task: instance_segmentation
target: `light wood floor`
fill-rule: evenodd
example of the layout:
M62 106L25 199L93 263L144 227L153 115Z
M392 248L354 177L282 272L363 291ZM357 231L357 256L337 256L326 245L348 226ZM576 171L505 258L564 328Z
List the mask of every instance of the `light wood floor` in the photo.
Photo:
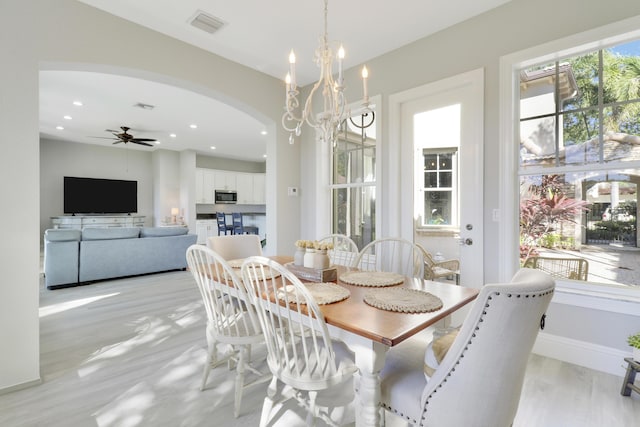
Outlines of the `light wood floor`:
M172 272L97 283L87 286L50 291L41 289L41 385L0 395L0 427L30 426L64 427L205 426L257 426L266 383L245 391L241 414L237 420L233 418L233 376L224 366L213 370L209 380L209 388L201 393L199 386L205 354L204 315L195 285L188 272ZM538 356L531 355L515 427L563 427L640 426L640 395L620 396L621 378ZM294 407L285 407L280 425L290 426L303 425L303 413ZM401 425L395 420L389 420L387 426Z

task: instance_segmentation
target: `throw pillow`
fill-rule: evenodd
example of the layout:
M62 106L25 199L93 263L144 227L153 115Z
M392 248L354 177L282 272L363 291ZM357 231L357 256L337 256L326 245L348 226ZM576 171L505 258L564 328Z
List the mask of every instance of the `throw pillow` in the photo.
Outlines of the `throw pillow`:
M449 349L457 337L459 330L456 329L443 336L434 340L429 344L425 353L424 368L424 374L428 381L446 355Z

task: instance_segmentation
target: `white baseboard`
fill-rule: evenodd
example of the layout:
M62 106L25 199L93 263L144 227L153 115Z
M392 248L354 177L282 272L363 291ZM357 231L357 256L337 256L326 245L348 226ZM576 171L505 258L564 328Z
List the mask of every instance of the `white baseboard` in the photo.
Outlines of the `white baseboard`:
M12 386L0 389L0 395L6 394L12 392L28 388L42 384L42 380L41 379L38 379L34 380L22 383Z
M623 358L631 356L631 352L627 352L617 349L586 342L540 332L533 349L533 353L563 361L621 377L624 377L626 370L626 363Z

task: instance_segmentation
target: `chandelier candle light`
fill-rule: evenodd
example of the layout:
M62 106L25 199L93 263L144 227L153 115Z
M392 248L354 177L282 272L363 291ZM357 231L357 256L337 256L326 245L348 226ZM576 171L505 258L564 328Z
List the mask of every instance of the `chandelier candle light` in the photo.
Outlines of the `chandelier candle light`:
M283 127L290 132L289 143L294 144L294 136L301 135L301 126L305 122L320 133L320 140L326 142L334 142L340 125L350 114L344 92L343 67L343 60L345 56L344 48L341 44L336 54L338 71L336 80L332 74L334 55L329 45L327 28L328 0L324 0L324 32L320 40L320 46L315 50L314 61L320 69L320 78L314 85L304 105L301 115L296 115L299 105L295 69L296 58L292 49L289 56L289 72L285 78L286 88L286 99L285 112L282 119ZM317 115L313 112L312 101L321 85L324 107L323 112ZM362 70L363 88L363 106L368 110L369 103L367 85L368 71L365 65Z

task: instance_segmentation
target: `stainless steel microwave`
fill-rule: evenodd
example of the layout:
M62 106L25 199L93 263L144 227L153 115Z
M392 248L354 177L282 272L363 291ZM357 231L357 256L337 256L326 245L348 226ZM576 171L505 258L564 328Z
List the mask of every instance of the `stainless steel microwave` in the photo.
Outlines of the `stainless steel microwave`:
M215 204L233 204L237 203L237 192L233 190L215 190Z

